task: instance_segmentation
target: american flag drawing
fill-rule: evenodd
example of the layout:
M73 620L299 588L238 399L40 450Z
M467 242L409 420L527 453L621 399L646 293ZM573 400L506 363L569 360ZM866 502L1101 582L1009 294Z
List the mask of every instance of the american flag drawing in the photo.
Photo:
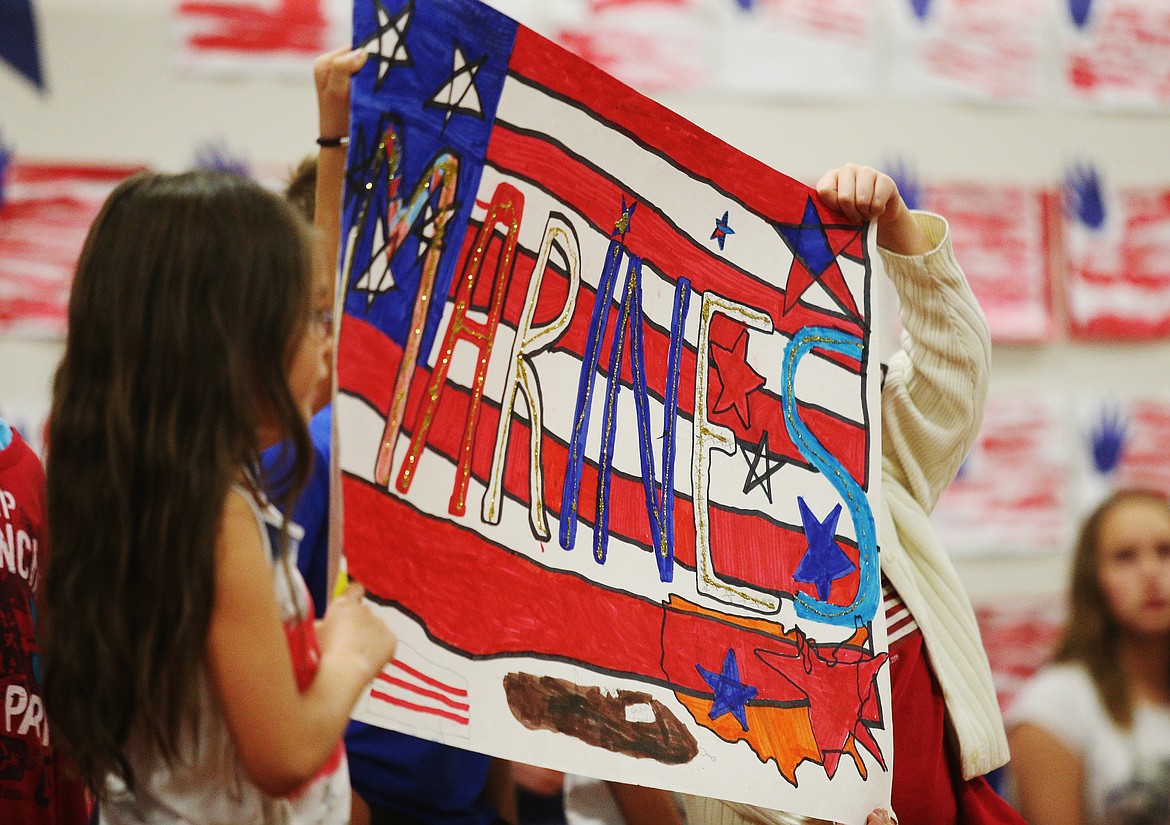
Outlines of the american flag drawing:
M304 77L316 56L344 40L347 30L347 4L342 0L175 0L172 9L172 20L178 43L177 61L182 68L218 74L255 73L286 74Z
M141 167L40 162L17 159L8 168L0 201L0 333L39 337L64 337L68 302L74 269L90 225L108 194L116 184Z
M746 157L502 15L472 0L421 3L358 0L354 42L372 55L355 82L341 268L345 288L337 405L348 567L405 638L451 654L466 685L469 747L576 771L637 780L840 818L866 809L888 792L889 742L884 636L871 497L876 495L876 368L870 347L872 269L864 229L826 210L808 188ZM363 720L417 729L418 711L382 709ZM596 720L609 714L616 733L601 735ZM716 769L695 758L700 748L715 755ZM592 726L567 710L587 707Z
M1064 188L1065 202L1063 230L1065 282L1070 334L1078 338L1100 340L1155 340L1170 334L1170 271L1165 256L1170 249L1170 192L1163 186L1113 187L1090 165L1078 165L1068 173Z

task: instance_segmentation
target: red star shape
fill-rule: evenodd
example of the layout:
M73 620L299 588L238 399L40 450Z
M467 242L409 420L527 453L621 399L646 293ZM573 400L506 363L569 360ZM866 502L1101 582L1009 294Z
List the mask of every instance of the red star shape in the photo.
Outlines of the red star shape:
M741 331L732 348L728 349L715 342L711 348L710 355L721 384L720 393L716 400L713 410L716 414L725 412L733 409L745 428L750 428L750 410L747 396L757 390L765 384L765 378L755 371L746 361L748 334L746 329Z
M756 651L760 659L807 695L813 735L822 754L827 775L832 778L849 740L853 738L885 768L886 762L876 741L869 730L869 725L881 723L880 707L876 699L876 676L888 658L885 652L874 656L864 652L845 648L826 651L830 658L822 658L823 647L799 642L793 655L763 649Z

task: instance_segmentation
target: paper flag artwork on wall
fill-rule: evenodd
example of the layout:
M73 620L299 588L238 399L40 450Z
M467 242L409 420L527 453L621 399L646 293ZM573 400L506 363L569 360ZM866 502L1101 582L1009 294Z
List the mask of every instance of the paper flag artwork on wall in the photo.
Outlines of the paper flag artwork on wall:
M1100 340L1151 340L1170 336L1170 189L1163 186L1112 188L1091 165L1079 165L1069 171L1064 189L1065 204L1063 230L1069 332L1075 337Z
M76 263L90 226L107 196L117 183L142 167L33 162L14 160L4 176L3 198L0 204L0 297L0 333L35 337L64 338L69 296Z
M890 4L891 37L887 47L891 69L890 83L894 90L905 97L939 100L971 100L1014 105L1036 104L1043 98L1047 51L1046 36L1051 25L1048 0L930 0L893 0Z
M1057 199L1044 187L980 182L948 182L923 186L917 207L945 216L951 227L953 247L987 319L992 340L996 342L1036 343L1051 339L1054 325L1051 309L1049 272L1052 265L1052 225L1058 214Z
M175 0L172 18L179 45L177 61L181 68L214 74L260 73L293 76L302 80L317 56L337 44L344 42L348 4L343 0Z
M1079 483L1076 518L1084 516L1110 494L1119 489L1149 489L1170 495L1170 468L1165 458L1170 452L1170 397L1164 394L1120 395L1103 392L1079 397L1076 401L1076 413L1078 442L1075 451Z
M1072 468L1068 448L1067 406L1064 399L1045 395L1014 392L991 395L987 403L979 436L955 480L946 488L930 518L945 546L954 556L1017 555L1059 551L1068 546Z
M587 774L857 821L888 798L892 749L888 681L873 505L879 492L878 367L873 349L872 264L866 230L824 207L811 189L752 160L496 11L471 0L356 0L354 37L372 58L354 80L341 265L344 288L336 405L348 568L399 635L403 651L358 705L359 719L507 758Z
M840 0L754 0L740 3L734 14L719 15L719 24L708 28L709 36L717 42L715 91L722 97L729 94L775 94L817 99L850 97L860 99L873 94L876 88L878 50L881 42L877 34L877 4ZM728 1L723 6L730 9L737 4Z
M982 639L990 664L1001 711L1007 714L1019 690L1051 659L1062 633L1066 611L1062 599L1052 596L1011 594L977 603L975 609Z
M1068 0L1052 4L1064 12L1058 15L1062 88L1067 101L1099 107L1154 110L1170 107L1170 10L1165 3L1148 0Z

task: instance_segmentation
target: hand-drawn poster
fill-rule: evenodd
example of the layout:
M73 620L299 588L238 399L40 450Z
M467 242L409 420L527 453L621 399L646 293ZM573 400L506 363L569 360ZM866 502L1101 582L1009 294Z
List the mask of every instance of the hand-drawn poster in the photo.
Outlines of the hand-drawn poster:
M1079 398L1077 402L1079 447L1077 454L1080 483L1078 494L1078 515L1085 515L1110 493L1121 488L1148 488L1170 495L1170 413L1170 396L1148 395L1120 397L1103 393Z
M885 638L872 503L879 490L878 367L873 351L872 265L865 229L824 208L809 188L761 165L511 20L472 0L357 0L354 40L373 57L355 79L341 268L344 287L337 407L348 569L400 637L399 654L358 705L358 719L523 762L856 822L888 798L892 748Z
M1057 220L1055 197L1044 188L1022 185L966 182L934 182L923 184L907 168L893 172L907 205L943 215L949 223L954 250L986 316L993 342L1035 343L1050 339L1053 331L1050 291L1052 221Z
M980 433L958 476L943 493L930 519L953 556L1033 554L1064 549L1069 527L1070 466L1065 406L1061 399L1017 392L993 393L988 400Z
M1056 0L1059 11L1062 86L1067 100L1088 105L1110 108L1163 109L1170 105L1170 6L1159 0Z
M177 63L181 69L220 75L260 74L288 76L303 81L318 55L349 40L348 0L174 0L173 20L178 46Z
M68 303L75 266L90 226L106 197L116 184L141 167L70 164L24 161L18 159L12 162L3 176L4 183L0 200L0 334L42 338L64 338Z
M1065 259L1064 265L1069 331L1073 337L1102 340L1150 340L1170 336L1170 189L1163 187L1133 187L1121 189L1105 185L1099 173L1091 166L1079 165L1070 172L1065 187L1065 215L1063 225Z
M872 3L861 3L851 0L723 0L719 26L712 29L712 36L719 38L716 60L719 93L764 94L809 98L860 98L875 91L877 61L876 6Z
M891 85L897 93L911 98L974 100L992 103L1023 105L1037 103L1044 94L1046 39L1049 23L1044 0L891 0Z

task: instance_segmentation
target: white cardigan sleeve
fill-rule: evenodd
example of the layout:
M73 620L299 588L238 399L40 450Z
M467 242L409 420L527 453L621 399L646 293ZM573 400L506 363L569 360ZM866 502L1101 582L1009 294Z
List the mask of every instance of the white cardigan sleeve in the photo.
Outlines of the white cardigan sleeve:
M900 482L929 514L961 465L980 428L990 369L990 342L986 320L951 250L946 220L936 215L915 212L916 219L935 247L924 256L904 256L878 248L901 302L900 313L904 329L901 349L891 358L882 393L882 448L886 474Z

